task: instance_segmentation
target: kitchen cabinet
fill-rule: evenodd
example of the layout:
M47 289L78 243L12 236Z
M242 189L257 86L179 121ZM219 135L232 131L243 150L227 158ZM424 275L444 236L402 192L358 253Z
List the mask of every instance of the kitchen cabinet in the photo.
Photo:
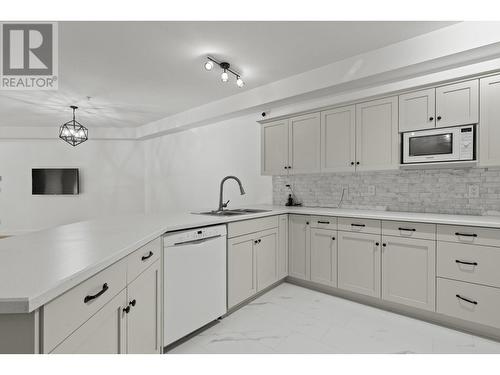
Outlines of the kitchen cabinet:
M480 114L481 122L478 128L479 136L479 165L484 167L500 165L500 135L500 75L497 75L484 78L480 80L480 91L481 95L480 110Z
M289 151L288 147L289 125L289 120L285 119L268 123L262 125L261 130L261 173L264 175L275 175L288 174L288 157Z
M321 172L342 172L355 170L356 153L356 134L355 111L355 105L343 107L321 112Z
M127 321L127 353L140 354L145 354L160 353L161 343L161 292L160 261L158 260L127 286L128 305L130 309L126 315Z
M310 279L314 282L335 287L337 286L337 242L336 238L337 234L337 230L315 228L311 228L310 239Z
M399 96L399 131L401 132L421 130L435 127L436 122L435 107L436 103L435 98L435 88L427 89L403 94Z
M436 249L435 241L401 237L383 236L382 241L382 299L389 301L403 304L426 310L435 311Z
M400 161L399 147L400 139L398 131L398 101L397 97L390 97L358 104L356 106L356 170L363 171L391 169L398 169Z
M320 171L320 113L310 114L294 117L289 120L289 144L288 148L289 152L289 159L288 171L292 174L298 174L315 173Z
M479 122L479 80L474 80L447 85L436 88L436 127L442 127L457 126L471 124L475 124Z
M233 307L252 296L257 292L255 255L254 242L255 240L253 235L246 235L234 238L228 240L228 308Z
M278 276L280 280L288 275L288 227L289 223L288 214L279 215L278 232L279 230L278 247Z
M123 308L127 305L126 294L126 290L123 290L110 301L100 310L61 343L50 353L57 354L117 354L126 353L127 340L126 331L126 314Z
M277 228L259 233L259 237L254 244L256 251L257 288L257 292L264 289L278 281L279 277L278 276L278 233Z
M279 248L278 243L278 227L266 230L228 239L228 308L234 307L264 289L273 284L279 280L278 271Z
M346 232L338 231L338 287L350 291L374 297L380 298L381 292L380 280L381 268L381 261L380 244L381 236L377 234L350 232Z
M296 278L306 280L310 279L310 220L308 216L300 215L289 215L289 275Z

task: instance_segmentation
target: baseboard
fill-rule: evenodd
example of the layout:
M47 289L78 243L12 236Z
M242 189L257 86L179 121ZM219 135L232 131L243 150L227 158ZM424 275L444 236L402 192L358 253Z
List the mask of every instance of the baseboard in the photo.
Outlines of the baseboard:
M320 292L377 308L387 311L417 319L448 328L500 342L500 329L466 321L437 313L382 300L378 298L367 296L320 284L295 278L289 276L283 281L299 286Z

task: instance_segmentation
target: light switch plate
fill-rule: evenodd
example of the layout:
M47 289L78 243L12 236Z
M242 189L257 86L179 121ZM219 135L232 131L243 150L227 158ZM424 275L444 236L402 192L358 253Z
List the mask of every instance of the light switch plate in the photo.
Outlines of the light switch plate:
M478 198L479 196L479 185L475 184L472 184L468 185L468 197L471 198Z

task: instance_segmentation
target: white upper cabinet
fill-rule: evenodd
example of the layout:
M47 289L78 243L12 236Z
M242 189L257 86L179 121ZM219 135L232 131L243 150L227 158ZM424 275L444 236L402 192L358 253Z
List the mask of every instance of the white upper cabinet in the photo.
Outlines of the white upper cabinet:
M473 80L444 86L436 88L436 127L444 127L465 125L478 123L479 119L479 84L478 80Z
M399 131L402 132L426 129L435 127L435 88L428 89L404 94L399 96Z
M356 155L355 152L356 141L355 106L342 107L327 111L321 112L321 172L333 172L354 171Z
M313 113L305 115L291 118L289 121L289 144L288 148L289 156L289 173L299 174L320 172L320 113Z
M390 97L359 104L356 105L356 169L362 171L392 169L397 169L400 161L399 152L398 111L398 97Z
M479 164L482 166L496 166L500 165L500 81L500 75L483 78L480 82L481 92L481 99L480 112L481 120L479 128Z
M261 132L261 173L264 175L280 175L288 173L288 146L289 120L286 119L265 124L262 125Z

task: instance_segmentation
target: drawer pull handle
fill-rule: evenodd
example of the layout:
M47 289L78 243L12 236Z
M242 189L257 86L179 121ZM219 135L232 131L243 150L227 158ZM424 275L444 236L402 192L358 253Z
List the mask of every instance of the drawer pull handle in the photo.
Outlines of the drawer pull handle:
M358 227L364 227L367 225L363 224L351 223L351 226Z
M477 305L478 303L477 301L471 300L461 296L458 294L456 294L456 297L467 302L472 304Z
M407 228L399 227L398 230L403 231L409 231L414 232L417 230L414 228Z
M88 303L90 301L95 299L99 297L106 292L109 288L107 283L104 283L101 290L97 294L93 295L87 295L84 299L84 303Z
M476 266L479 264L476 262L472 262L462 261L457 259L457 260L454 261L459 264L470 265Z
M149 255L142 256L141 260L144 261L145 261L153 256L155 254L151 251L147 254Z
M473 234L466 233L462 233L456 232L455 235L458 236L473 237L477 237L477 234L473 233Z
M330 222L328 221L319 221L316 223L321 224L330 224Z

